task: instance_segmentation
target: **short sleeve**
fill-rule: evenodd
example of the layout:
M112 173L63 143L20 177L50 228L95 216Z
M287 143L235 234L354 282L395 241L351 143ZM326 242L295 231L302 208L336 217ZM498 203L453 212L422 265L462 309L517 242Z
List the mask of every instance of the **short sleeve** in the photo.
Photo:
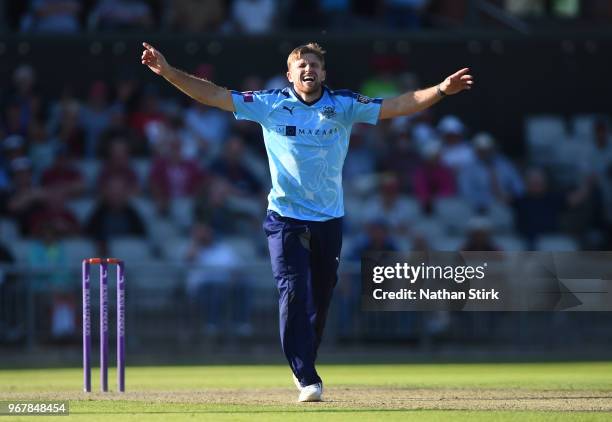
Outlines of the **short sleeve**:
M231 91L233 103L235 110L234 115L237 120L248 120L260 123L269 115L276 96L270 91L249 91L243 92L235 91Z
M371 98L358 94L354 94L352 100L352 110L351 117L353 123L360 123L377 124L380 113L382 102L382 98Z

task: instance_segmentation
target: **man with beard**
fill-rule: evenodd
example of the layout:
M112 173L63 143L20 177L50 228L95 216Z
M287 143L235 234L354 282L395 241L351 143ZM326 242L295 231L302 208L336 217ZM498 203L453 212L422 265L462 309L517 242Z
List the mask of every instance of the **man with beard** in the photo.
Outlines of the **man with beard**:
M268 210L263 226L267 236L273 272L280 295L279 302L280 331L282 347L294 375L294 381L300 392L298 401L321 401L323 386L314 364L320 344L333 289L336 284L342 237L342 218L344 214L342 183L342 169L353 124L360 122L374 124L379 120L410 114L426 109L445 97L471 88L474 81L467 68L459 70L436 86L387 99L372 99L347 90L332 90L323 84L326 77L324 51L316 42L297 47L289 55L287 77L292 86L282 89L248 92L231 91L176 69L169 65L161 53L146 42L141 62L198 102L234 113L236 118L255 121L262 126L272 180L272 188L268 197Z

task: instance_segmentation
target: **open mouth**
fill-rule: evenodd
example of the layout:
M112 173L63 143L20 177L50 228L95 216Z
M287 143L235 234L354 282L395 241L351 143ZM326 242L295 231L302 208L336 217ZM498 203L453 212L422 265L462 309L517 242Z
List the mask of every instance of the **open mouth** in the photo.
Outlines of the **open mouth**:
M313 82L315 81L315 77L310 75L307 75L302 78L303 82Z

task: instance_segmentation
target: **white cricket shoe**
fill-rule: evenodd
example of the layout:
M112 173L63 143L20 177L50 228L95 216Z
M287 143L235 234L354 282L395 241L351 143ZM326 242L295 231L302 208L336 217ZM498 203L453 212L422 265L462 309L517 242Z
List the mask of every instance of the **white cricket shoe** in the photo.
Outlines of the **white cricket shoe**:
M315 383L317 384L312 384L302 388L298 400L300 402L317 402L322 401L322 397L323 389L322 383Z
M299 381L295 375L296 374L292 374L293 380L294 383L298 390L298 391L302 391L303 387L301 385Z

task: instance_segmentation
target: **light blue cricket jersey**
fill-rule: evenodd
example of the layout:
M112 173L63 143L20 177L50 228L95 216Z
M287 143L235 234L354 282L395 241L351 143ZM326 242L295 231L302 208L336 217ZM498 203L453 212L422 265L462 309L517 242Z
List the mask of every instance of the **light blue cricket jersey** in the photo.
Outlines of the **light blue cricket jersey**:
M377 124L383 99L372 99L347 90L331 90L324 86L321 98L312 103L306 103L296 94L292 87L282 89L248 92L232 91L236 119L253 120L262 126L272 181L272 188L268 196L269 208L282 216L311 221L324 221L343 216L344 212L342 181L342 169L347 152L352 125L359 122Z

